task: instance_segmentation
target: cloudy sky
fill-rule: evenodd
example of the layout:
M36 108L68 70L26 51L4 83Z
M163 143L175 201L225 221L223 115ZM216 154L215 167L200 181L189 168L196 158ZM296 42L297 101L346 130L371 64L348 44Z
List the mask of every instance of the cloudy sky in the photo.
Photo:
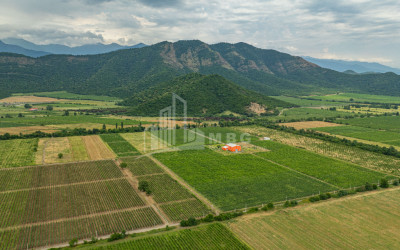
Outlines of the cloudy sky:
M58 43L73 46L98 42L107 43L116 42L121 44L130 45L141 42L151 44L166 40L170 41L198 39L208 43L229 42L246 42L261 48L271 48L297 55L306 55L321 58L326 58L369 61L375 61L400 68L400 4L398 0L238 0L199 0L193 1L183 0L14 0L0 0L0 39L10 37L19 37L39 44Z

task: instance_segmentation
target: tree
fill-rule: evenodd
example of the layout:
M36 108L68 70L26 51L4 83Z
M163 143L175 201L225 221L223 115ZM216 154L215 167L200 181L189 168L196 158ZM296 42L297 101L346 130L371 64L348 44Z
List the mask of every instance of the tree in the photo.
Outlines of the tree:
M127 163L123 162L120 164L121 169L122 168L126 168L127 167Z
M63 154L61 153L59 153L58 156L59 159L63 158Z
M382 178L380 182L380 187L383 188L388 188L389 187L389 183L387 179L383 178Z
M124 125L122 121L121 123L121 129L125 128L124 127Z
M25 116L21 113L19 113L18 116L18 117L22 118L20 117L24 117Z
M106 125L104 123L102 128L104 129L102 130L106 130Z
M53 110L53 106L51 105L47 105L46 108L47 111L52 111Z
M29 104L25 104L24 107L24 108L29 109L33 107Z
M69 116L69 111L67 110L65 111L64 112L64 116Z

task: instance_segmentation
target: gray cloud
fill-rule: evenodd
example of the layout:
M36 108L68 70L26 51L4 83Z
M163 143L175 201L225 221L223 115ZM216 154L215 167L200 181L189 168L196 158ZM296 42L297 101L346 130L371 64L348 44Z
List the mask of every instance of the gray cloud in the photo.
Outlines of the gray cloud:
M393 0L349 0L345 1L311 0L232 0L228 1L214 0L199 0L195 1L181 0L45 0L38 1L19 0L2 0L2 7L0 11L0 38L11 37L20 37L36 43L60 43L70 45L78 45L97 42L131 44L142 42L151 44L166 40L172 41L192 39L199 39L209 43L226 42L246 42L261 48L276 49L296 55L308 55L316 57L377 61L400 67L400 51L397 47L400 42L400 2Z

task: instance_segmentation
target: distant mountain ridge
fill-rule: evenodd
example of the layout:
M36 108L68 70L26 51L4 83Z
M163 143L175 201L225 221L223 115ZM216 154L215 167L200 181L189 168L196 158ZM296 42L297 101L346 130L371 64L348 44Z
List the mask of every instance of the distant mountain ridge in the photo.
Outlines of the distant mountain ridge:
M347 74L320 67L299 57L273 50L261 49L245 43L231 44L227 43L209 44L196 40L189 41L163 42L137 49L125 49L103 54L79 56L63 55L49 55L38 58L33 58L15 54L0 53L0 95L4 96L10 93L26 92L55 91L63 90L80 94L92 94L116 96L122 98L127 98L153 87L183 75L194 72L206 75L217 74L237 84L246 89L265 95L303 95L340 92L368 93L400 96L400 76L393 73L373 74Z
M342 60L326 59L321 59L305 56L303 56L304 59L321 67L331 69L336 71L343 72L350 70L359 73L383 73L392 72L400 75L400 69L394 68L384 65L377 63L371 62L349 61Z
M2 40L3 44L6 44L14 47L17 50L11 50L5 51L0 48L0 52L6 52L22 54L27 56L36 57L45 55L50 54L80 55L91 55L107 53L114 51L123 49L136 48L142 48L148 45L141 43L131 46L123 46L115 43L109 44L95 43L97 44L89 44L75 47L71 47L64 45L57 44L39 45L30 42L23 39L15 38L7 38ZM21 48L29 51L27 52L21 49ZM34 53L32 52L37 52L38 56ZM15 46L19 46L18 50Z
M5 42L0 41L0 52L14 53L19 54L25 55L31 57L37 57L44 56L50 54L50 53L42 51L39 51L27 49L16 45L12 45L4 43Z

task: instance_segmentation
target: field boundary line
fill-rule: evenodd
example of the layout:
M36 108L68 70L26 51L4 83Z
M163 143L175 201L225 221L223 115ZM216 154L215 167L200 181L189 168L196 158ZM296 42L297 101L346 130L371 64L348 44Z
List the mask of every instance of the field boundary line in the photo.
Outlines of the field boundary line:
M23 224L12 226L10 227L0 228L0 232L24 228L27 227L37 226L46 225L54 223L64 222L69 221L81 219L90 218L97 217L95 216L110 215L125 212L133 211L145 208L151 208L151 206L147 205L143 206L132 207L123 209L122 209L107 211L78 216L66 218L62 218L54 220L43 221L31 223Z
M127 178L123 177L118 177L116 178L104 179L89 181L83 182L79 182L64 184L54 185L50 185L46 186L29 188L19 189L12 190L0 191L0 194L4 194L17 192L28 191L38 190L63 187L69 186L73 186L98 183L104 182L122 180Z
M201 194L187 183L180 177L171 170L165 165L151 155L147 156L163 169L166 173L180 184L187 189L193 194L195 195L195 197L207 205L214 213L218 215L221 212L219 208L217 207L204 196Z

